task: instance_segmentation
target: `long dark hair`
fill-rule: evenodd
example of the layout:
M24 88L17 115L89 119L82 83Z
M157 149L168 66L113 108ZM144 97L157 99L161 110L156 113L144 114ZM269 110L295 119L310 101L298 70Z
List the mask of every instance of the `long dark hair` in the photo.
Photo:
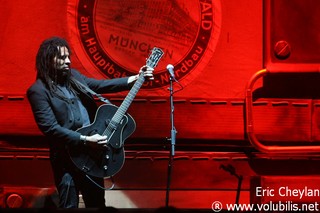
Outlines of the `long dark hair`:
M37 79L41 79L48 88L52 91L54 90L58 80L57 69L55 68L54 57L58 56L60 53L60 47L66 47L68 50L70 55L71 53L70 48L68 43L65 39L58 37L51 37L51 38L44 40L41 44L37 53L36 57L36 61Z

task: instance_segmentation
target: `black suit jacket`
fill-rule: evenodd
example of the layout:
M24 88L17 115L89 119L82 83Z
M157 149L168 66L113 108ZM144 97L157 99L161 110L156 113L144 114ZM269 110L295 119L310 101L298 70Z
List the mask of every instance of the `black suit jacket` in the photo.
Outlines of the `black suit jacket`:
M37 79L35 83L27 90L27 96L33 112L35 120L39 128L43 133L44 135L48 136L51 148L65 147L65 145L76 145L80 143L80 133L74 131L83 126L82 122L79 110L75 110L74 103L60 97L52 94L40 79ZM107 80L99 80L87 77L72 69L71 74L73 77L97 93L105 93L116 92L131 89L127 82L128 81L128 77ZM82 93L79 96L83 104L87 109L92 123L97 107L91 95Z

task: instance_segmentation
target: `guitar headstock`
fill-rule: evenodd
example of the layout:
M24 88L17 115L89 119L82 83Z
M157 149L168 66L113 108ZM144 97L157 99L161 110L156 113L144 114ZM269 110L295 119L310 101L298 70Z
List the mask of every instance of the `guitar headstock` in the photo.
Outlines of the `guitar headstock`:
M151 52L147 60L146 61L146 65L150 67L155 68L160 60L164 53L165 52L161 51L163 50L157 47L154 47Z

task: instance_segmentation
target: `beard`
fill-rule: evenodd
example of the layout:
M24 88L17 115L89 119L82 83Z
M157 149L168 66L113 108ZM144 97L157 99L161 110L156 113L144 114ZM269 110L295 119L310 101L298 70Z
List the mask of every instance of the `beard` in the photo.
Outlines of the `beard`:
M70 69L58 69L56 70L57 82L59 84L67 84L65 83L69 82L71 74L71 73Z

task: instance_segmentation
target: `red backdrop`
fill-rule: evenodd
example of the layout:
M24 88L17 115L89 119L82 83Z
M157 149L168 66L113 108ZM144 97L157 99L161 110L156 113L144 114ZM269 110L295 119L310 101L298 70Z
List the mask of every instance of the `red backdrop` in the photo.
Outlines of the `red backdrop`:
M119 33L133 31L133 33L126 36L131 39L145 41L152 45L160 45L174 54L172 58L166 57L156 71L164 71L166 64L170 63L176 65L180 61L186 59L186 55L191 52L192 45L200 34L198 27L202 24L201 20L207 20L212 21L212 29L211 36L206 53L199 63L185 78L181 79L181 83L185 85L185 89L176 95L181 97L200 98L216 98L243 97L246 83L252 74L262 67L262 8L261 1L244 0L246 1L227 0L229 1L212 1L209 9L202 5L203 1L193 1L189 3L179 4L173 4L168 1L160 5L155 5L146 1L123 6L123 18L132 19L141 11L127 15L130 8L138 10L144 2L148 8L161 7L156 14L160 16L156 20L151 14L147 14L145 18L154 18L145 24L161 25L161 29L151 30L146 26L141 27L142 31L134 31L135 27L129 23L115 22L111 23L113 9L118 9L124 1L111 1L109 11L106 15L105 23L96 30L96 35L99 40L105 34L115 32ZM82 11L76 6L80 1L19 1L3 1L1 8L1 21L1 58L0 93L9 94L24 94L27 88L35 80L35 55L39 45L45 38L55 35L62 36L69 40L75 50L73 56L73 66L89 76L103 77L89 61L85 59L83 51L79 50L82 46L79 41L78 28L74 26L76 15ZM145 54L135 54L133 62L129 63L130 57L129 49L125 51L116 50L114 46L109 45L110 48L107 53L114 54L114 61L129 68L133 72L143 65ZM175 25L180 24L184 21L177 17L181 11L187 14L186 18L193 22L192 29L185 33L182 42L178 34L171 36L172 30L187 30L182 27L174 26L165 26L170 24ZM146 93L142 91L140 95L157 95L168 96L164 88ZM94 15L96 19L103 16L102 11L107 9L102 3ZM243 11L252 11L244 16ZM161 36L166 30L171 33ZM174 12L171 16L166 9ZM123 30L124 26L133 28ZM103 27L111 27L103 31ZM93 69L84 69L91 66ZM118 29L113 25L118 24ZM144 13L149 10L143 9Z
M72 58L73 66L88 76L99 78L108 78L116 76L117 71L121 75L133 74L143 65L148 54L148 48L159 46L165 50L165 56L155 71L156 79L153 85L144 85L129 111L137 121L138 126L135 136L165 138L170 130L168 78L166 68L167 63L175 65L175 73L180 83L184 86L183 90L175 94L176 108L176 123L180 138L226 139L245 139L244 102L246 85L252 75L262 68L280 64L286 67L300 65L298 71L306 71L306 67L310 64L317 70L319 59L319 32L317 27L318 19L318 7L312 7L317 1L307 1L296 0L290 3L290 7L285 7L286 1L261 0L191 1L186 2L181 0L160 2L140 1L129 2L109 0L107 5L101 1L72 0L66 1L52 1L19 0L15 1L2 1L1 9L0 38L0 81L1 109L2 115L0 121L2 134L38 134L25 95L26 89L34 82L36 74L34 66L36 50L44 39L54 35L65 37L71 43L73 52ZM278 41L287 41L290 45L290 54L285 59L276 57L273 49ZM278 95L277 85L273 84L274 79L262 82L258 81L255 87L259 88L263 83L267 85L266 89ZM268 119L262 110L257 113L263 117L258 129L262 130L267 129L267 136L274 133L264 119ZM308 129L314 128L318 129L316 125L307 123L306 131L300 134L295 138L314 138ZM126 93L108 96L118 105ZM115 70L110 75L110 70L101 70L102 63L108 63ZM296 22L297 27L287 24L289 17L305 21ZM278 126L278 132L283 132L287 125L299 128L293 123ZM301 88L311 85L308 79L298 83ZM308 120L316 121L313 115L305 114ZM292 36L301 25L303 33L298 30L299 36ZM274 122L284 113L271 118ZM288 80L284 77L280 84L285 84ZM309 55L308 60L304 59L305 52ZM296 92L289 92L291 98ZM308 94L301 98L309 98ZM313 106L311 102L307 110ZM299 13L294 13L296 7ZM175 89L180 87L175 83ZM124 72L122 67L129 71Z
M1 171L7 171L1 178L0 182L10 185L51 184L50 171L44 170L47 175L37 182L35 173L48 166L47 153L23 152L26 146L34 151L47 151L41 137L25 137L39 134L25 95L27 89L35 79L36 73L34 68L36 51L43 40L54 35L65 37L71 43L73 52L72 58L73 66L88 76L100 78L113 77L115 72L132 74L144 63L149 47L159 46L165 50L165 56L155 71L157 83L143 87L129 110L137 122L137 129L132 138L147 138L148 145L146 154L140 149L147 149L137 143L130 143L133 152L127 152L128 160L120 174L118 183L125 188L153 187L165 189L166 165L167 156L157 155L150 151L154 142L163 151L163 144L170 133L170 111L168 85L168 75L165 69L167 64L175 65L176 76L185 89L175 94L175 121L177 132L177 151L181 151L184 138L189 150L214 151L210 155L203 152L187 155L182 152L174 166L173 187L182 188L174 196L176 201L172 205L196 208L208 208L215 199L226 202L233 202L238 181L220 168L223 163L231 163L244 178L240 201L248 202L249 194L254 193L251 178L255 175L262 176L258 184L267 187L278 186L278 179L299 188L297 181L317 189L319 179L311 176L318 173L318 158L307 155L294 161L294 156L278 159L264 154L253 156L236 152L238 147L246 151L245 104L246 84L255 72L266 67L277 72L298 71L298 75L285 74L266 76L255 84L253 111L256 136L273 144L283 141L292 146L302 141L309 144L320 141L320 94L318 73L304 76L306 71L319 71L319 4L320 0L188 0L138 1L116 0L101 1L87 0L1 0L0 18L0 147L4 150L19 149L18 157L10 152L2 152ZM126 94L122 93L108 96L116 105L120 104ZM164 193L150 196L145 189L143 198L155 198L162 202ZM100 70L107 62L115 68L114 73L107 75L111 70ZM35 191L23 188L7 190L12 192L23 191L34 195ZM133 190L127 190L128 197L140 198L142 193L135 195ZM211 143L202 149L197 147L202 141ZM148 200L138 200L136 204L143 203L148 206ZM190 187L196 192L190 196ZM129 72L122 72L120 68L126 68ZM283 175L277 176L274 182L273 175ZM301 175L308 175L307 180ZM288 175L297 175L292 178Z

